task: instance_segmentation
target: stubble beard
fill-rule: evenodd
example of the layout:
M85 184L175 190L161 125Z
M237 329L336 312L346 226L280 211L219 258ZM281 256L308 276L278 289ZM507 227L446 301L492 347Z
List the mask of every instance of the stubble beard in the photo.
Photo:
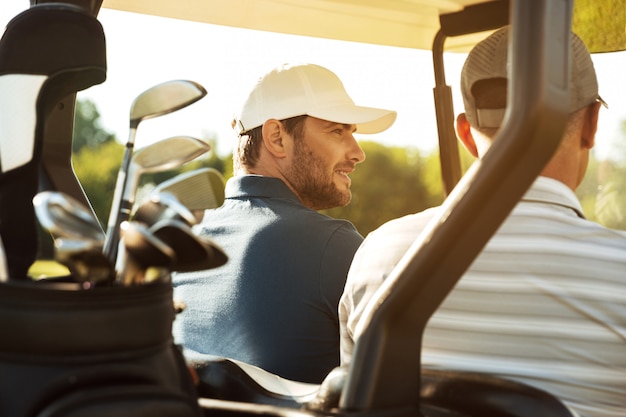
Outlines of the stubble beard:
M348 189L342 191L338 189L334 182L334 169L329 178L327 172L327 168L323 160L312 152L308 146L300 141L295 145L293 163L289 172L292 185L296 191L303 204L314 210L319 210L346 206L351 201L351 191Z

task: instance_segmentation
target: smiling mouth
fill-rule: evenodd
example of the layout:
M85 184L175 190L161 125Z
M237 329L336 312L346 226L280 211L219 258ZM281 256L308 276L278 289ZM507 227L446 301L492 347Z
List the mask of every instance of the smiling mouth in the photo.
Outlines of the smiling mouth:
M335 173L336 174L345 179L348 183L349 186L351 183L351 179L349 175L353 172L351 171L336 170Z

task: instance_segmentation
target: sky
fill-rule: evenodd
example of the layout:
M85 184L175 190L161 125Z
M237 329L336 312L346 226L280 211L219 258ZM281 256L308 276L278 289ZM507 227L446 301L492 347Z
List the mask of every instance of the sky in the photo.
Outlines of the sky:
M135 141L135 148L172 136L186 135L204 138L208 136L217 138L217 152L222 155L229 154L235 141L230 122L250 88L263 73L275 66L289 62L311 62L327 67L341 78L349 94L357 104L392 109L398 112L397 122L384 133L373 135L359 135L359 139L370 139L389 145L415 147L424 151L432 151L438 146L432 88L434 84L431 52L427 51L327 40L218 26L136 14L102 8L98 16L105 32L107 47L107 80L78 93L78 98L92 100L100 111L102 127L114 134L122 144L127 140L130 105L136 96L156 84L175 79L187 79L200 83L208 92L207 96L195 103L174 113L144 121L140 124ZM621 130L621 122L626 119L626 85L622 75L626 65L626 53L593 55L600 84L600 94L609 104L609 110L603 109L597 139L596 154L602 158L611 153L613 142L626 140ZM458 92L458 81L464 54L450 53L445 56L447 85L452 86L455 114L462 110L462 104ZM3 28L11 18L29 6L29 0L2 0L0 7L0 24Z

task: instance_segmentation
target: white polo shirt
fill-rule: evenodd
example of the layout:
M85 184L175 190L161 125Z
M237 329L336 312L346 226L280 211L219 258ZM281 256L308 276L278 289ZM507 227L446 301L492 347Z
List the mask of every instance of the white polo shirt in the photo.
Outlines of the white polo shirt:
M429 322L423 341L422 363L429 367L490 373L522 382L552 393L582 416L613 417L626 415L626 232L607 229L584 218L580 204L575 195L567 186L553 179L539 177ZM342 364L349 362L355 337L354 332L366 303L438 209L434 208L389 222L370 234L355 255L340 306Z

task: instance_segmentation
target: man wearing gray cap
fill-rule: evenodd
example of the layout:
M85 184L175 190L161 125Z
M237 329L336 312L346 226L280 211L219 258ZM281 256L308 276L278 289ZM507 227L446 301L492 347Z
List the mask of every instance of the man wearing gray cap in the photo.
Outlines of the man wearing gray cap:
M626 243L626 233L608 229L585 219L581 206L574 193L586 171L589 153L594 144L599 109L601 104L595 72L589 53L581 40L572 33L571 38L570 113L560 146L541 174L428 323L423 339L422 363L426 367L488 373L526 383L554 394L581 416L605 417L623 415L626 405ZM457 117L457 135L476 158L484 157L502 121L506 105L508 28L503 28L475 46L468 56L462 71L461 87L466 111ZM390 221L369 235L355 255L340 304L342 365L349 363L355 340L359 337L357 324L368 301L439 208Z
M234 154L235 176L227 181L225 205L206 213L199 233L209 236L225 250L230 259L225 266L212 270L181 274L174 277L175 297L186 304L186 309L175 320L174 334L190 362L201 361L213 355L227 357L255 365L285 378L305 382L319 383L339 362L339 328L337 308L352 257L363 239L350 222L321 215L317 210L348 205L351 197L349 176L366 157L353 136L354 132L377 133L389 128L397 118L394 111L355 105L334 73L318 65L282 65L264 75L253 88L233 124L239 139Z

